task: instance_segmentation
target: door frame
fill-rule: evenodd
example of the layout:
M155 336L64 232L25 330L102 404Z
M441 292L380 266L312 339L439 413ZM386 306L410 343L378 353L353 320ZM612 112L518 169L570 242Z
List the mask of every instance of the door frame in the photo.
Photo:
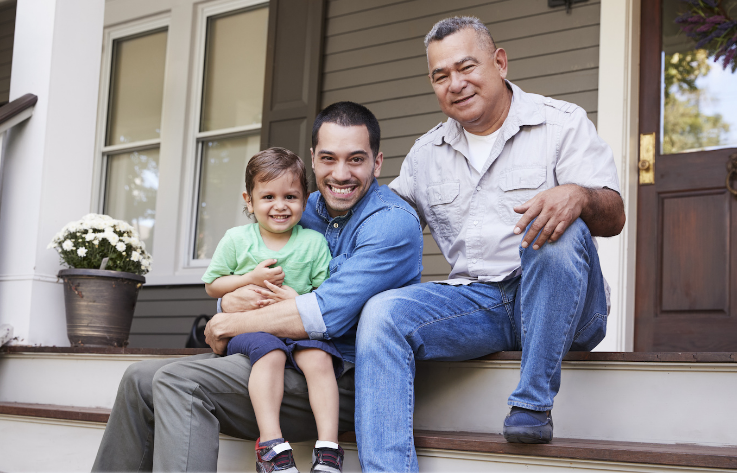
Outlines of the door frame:
M597 126L598 134L611 146L618 172L627 221L621 234L616 237L598 239L600 259L604 275L611 288L611 308L605 340L597 347L597 351L634 351L635 262L637 227L638 160L639 142L639 118L640 34L641 0L601 0L600 48Z

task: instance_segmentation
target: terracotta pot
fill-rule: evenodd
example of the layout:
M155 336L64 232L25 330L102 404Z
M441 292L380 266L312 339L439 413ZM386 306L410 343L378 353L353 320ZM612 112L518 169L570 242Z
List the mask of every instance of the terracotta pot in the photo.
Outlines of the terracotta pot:
M73 346L88 346L121 347L127 346L133 316L139 290L145 282L145 277L126 272L90 269L63 269L57 275L64 280L64 290L68 338Z

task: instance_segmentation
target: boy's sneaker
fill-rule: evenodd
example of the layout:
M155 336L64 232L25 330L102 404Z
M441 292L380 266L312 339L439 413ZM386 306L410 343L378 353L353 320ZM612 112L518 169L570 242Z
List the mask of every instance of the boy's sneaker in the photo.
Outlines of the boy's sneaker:
M311 469L311 473L341 473L344 456L344 451L339 445L337 449L327 447L319 448L314 448L312 458L313 465Z
M523 443L534 444L549 443L553 437L553 424L551 411L535 411L513 406L510 411L504 422L503 433L504 438L509 442L514 443Z
M295 473L299 473L294 461L291 447L288 442L284 442L271 446L260 446L260 439L256 441L256 453L257 457L256 468L257 473L269 473L274 472Z

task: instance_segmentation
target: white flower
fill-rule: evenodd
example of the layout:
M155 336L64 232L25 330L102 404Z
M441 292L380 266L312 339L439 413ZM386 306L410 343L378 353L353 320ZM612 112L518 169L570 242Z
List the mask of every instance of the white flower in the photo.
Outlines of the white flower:
M135 262L140 261L141 259L141 254L136 251L132 251L130 259Z
M94 237L96 236L95 233L91 232L90 232L85 235L85 240L87 241L91 241L96 238Z
M118 235L113 232L108 232L106 231L103 236L113 245L117 245L118 244L120 239Z
M78 248L77 250L77 254L81 257L82 257L86 256L87 250L86 248Z
M125 243L121 242L120 242L116 244L115 247L118 251L123 252L125 251L126 247Z
M63 242L62 247L64 250L69 251L75 248L74 247L73 242L68 239Z

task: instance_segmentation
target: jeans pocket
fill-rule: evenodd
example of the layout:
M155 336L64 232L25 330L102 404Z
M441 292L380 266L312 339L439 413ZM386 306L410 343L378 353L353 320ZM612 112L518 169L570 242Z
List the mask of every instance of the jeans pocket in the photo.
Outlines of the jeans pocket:
M606 334L607 319L607 315L597 313L580 329L577 332L574 337L573 342L570 348L570 351L589 351L596 347L604 338Z

